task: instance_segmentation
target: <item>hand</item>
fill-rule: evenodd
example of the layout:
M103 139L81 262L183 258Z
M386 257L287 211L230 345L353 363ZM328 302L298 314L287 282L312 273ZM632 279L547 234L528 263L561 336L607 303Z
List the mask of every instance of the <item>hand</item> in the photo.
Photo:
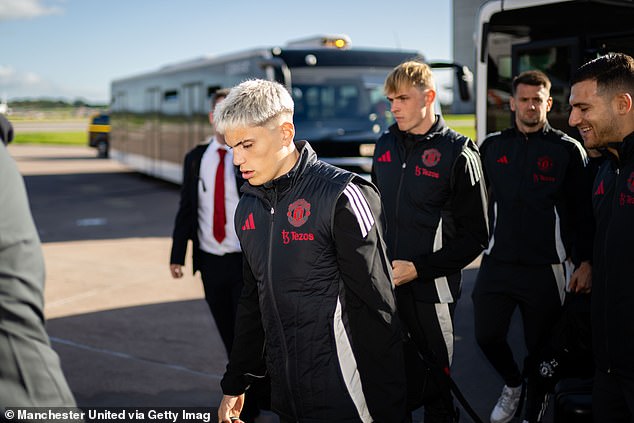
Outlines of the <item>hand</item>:
M588 261L583 261L579 266L573 273L570 279L568 287L570 292L575 293L590 293L592 286L592 267Z
M407 283L417 278L418 276L416 269L413 263L409 261L401 260L393 260L392 265L393 277L394 285L397 286Z
M218 423L228 423L233 422L244 423L238 419L236 421L236 417L239 417L241 411L244 403L245 394L240 394L242 395L236 396L224 395L220 405L218 409Z
M179 264L170 264L170 270L172 277L176 279L184 277L183 276L182 266Z

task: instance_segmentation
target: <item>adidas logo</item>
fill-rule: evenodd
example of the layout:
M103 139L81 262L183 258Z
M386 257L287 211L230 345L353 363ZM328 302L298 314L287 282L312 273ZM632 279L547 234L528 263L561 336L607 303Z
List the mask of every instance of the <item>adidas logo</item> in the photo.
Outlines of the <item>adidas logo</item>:
M496 162L502 164L507 164L509 163L508 159L506 155L501 156Z
M391 162L391 152L388 150L377 159L377 162Z
M247 230L254 230L255 228L253 216L253 213L250 213L241 229L244 231Z
M599 185L597 189L594 193L594 195L604 195L604 187L603 180L602 180Z

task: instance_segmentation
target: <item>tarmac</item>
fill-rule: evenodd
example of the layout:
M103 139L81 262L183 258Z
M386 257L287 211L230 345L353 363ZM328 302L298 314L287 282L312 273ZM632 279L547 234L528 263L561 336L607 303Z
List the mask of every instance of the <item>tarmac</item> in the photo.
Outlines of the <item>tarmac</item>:
M80 407L202 407L215 410L222 396L219 385L227 360L219 335L203 297L202 285L198 276L191 275L191 262L188 256L185 278L173 280L169 272L169 257L172 226L179 199L179 186L138 174L111 160L96 158L96 152L90 148L17 145L10 145L9 150L25 179L33 214L42 242L47 269L45 308L48 332L54 348L60 357L65 375ZM502 388L502 383L479 351L473 337L472 310L470 294L478 267L478 260L465 271L463 294L455 316L456 336L453 377L478 414L486 420ZM515 353L522 353L521 331L516 320L512 326L512 341ZM272 413L266 412L258 419L259 423L278 421ZM464 413L461 421L471 421Z

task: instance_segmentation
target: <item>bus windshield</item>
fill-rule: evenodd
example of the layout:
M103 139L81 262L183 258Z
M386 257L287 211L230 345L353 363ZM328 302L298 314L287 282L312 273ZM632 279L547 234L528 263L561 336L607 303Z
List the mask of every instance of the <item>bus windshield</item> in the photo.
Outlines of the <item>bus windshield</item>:
M320 140L326 138L339 138L370 133L376 134L376 138L393 122L389 105L383 92L383 83L390 69L386 68L323 67L314 67L294 68L292 75L292 93L295 103L295 119L298 139Z

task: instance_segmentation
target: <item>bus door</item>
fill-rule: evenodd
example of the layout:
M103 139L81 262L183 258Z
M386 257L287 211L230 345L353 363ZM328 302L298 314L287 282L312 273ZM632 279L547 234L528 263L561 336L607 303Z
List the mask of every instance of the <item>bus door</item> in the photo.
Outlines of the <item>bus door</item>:
M182 150L178 162L182 159L189 150L199 143L203 141L204 137L203 127L201 125L201 115L206 115L207 109L203 103L203 89L201 83L194 83L183 86L183 100L181 104L184 127L183 128L183 142L180 143Z
M524 71L536 69L545 73L549 78L552 85L550 93L553 99L553 104L548 116L549 123L555 128L559 129L579 139L577 130L568 126L568 118L569 114L568 101L570 93L569 82L574 71L580 64L580 39L573 37L560 39L546 40L516 44L512 46L512 75L517 75ZM515 118L510 116L510 121Z
M162 160L164 167L161 173L171 180L182 180L182 162L187 152L197 144L203 141L202 131L199 117L204 108L203 103L204 97L201 83L188 83L183 85L181 90L180 111L173 125L174 136L163 144L164 148Z
M161 135L160 117L159 115L161 108L161 92L159 87L146 89L145 102L145 108L147 115L144 125L146 126L145 131L145 138L143 144L143 150L141 154L145 159L141 165L148 174L156 175L157 167L157 160L159 156Z

